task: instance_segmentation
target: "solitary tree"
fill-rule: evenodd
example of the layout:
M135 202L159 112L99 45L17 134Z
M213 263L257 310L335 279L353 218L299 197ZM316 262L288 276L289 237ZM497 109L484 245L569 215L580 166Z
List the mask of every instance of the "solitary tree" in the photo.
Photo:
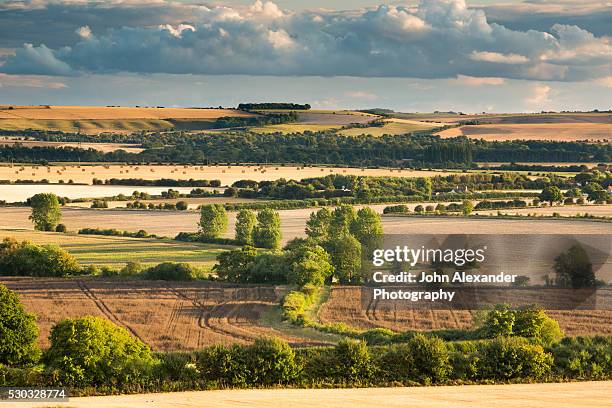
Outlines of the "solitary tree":
M205 238L216 238L226 231L228 226L228 219L226 211L223 205L219 204L211 204L201 206L201 213L199 226L201 235Z
M54 231L62 216L58 197L52 193L39 193L30 198L30 202L32 209L29 219L33 221L35 229L41 231Z
M563 195L561 191L558 187L554 186L546 186L542 191L539 196L540 200L549 202L552 207L554 202L559 202L563 200Z
M255 212L248 209L244 209L239 212L237 216L237 220L235 228L235 238L237 242L243 245L247 244L252 245L253 243L253 232L257 222L257 218Z
M279 248L282 236L281 233L280 217L278 212L268 208L258 212L257 219L258 222L253 232L253 241L256 247L274 249Z
M593 270L592 264L587 253L581 245L576 244L567 251L559 255L555 260L554 267L556 274L556 281L557 285L562 287L583 288L588 288L595 287L596 283L596 279Z
M472 202L468 200L464 200L462 204L462 211L463 215L470 215L472 212L474 208L474 206Z
M38 335L38 329L34 315L27 313L20 302L17 294L8 289L4 286L0 284L0 363L11 366L16 365L28 364L36 362L41 355L36 343Z

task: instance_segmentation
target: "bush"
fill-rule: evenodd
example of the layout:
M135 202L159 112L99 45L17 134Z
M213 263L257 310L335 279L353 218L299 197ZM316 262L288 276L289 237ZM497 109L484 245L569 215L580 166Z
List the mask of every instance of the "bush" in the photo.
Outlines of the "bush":
M143 268L141 264L137 262L129 262L120 270L119 274L122 276L133 276L137 275L142 272Z
M231 346L215 345L207 348L196 354L196 365L202 379L207 382L218 387L232 386L237 387L246 385L248 380L248 374L246 368L244 348L236 343Z
M407 345L411 350L411 354L415 376L419 381L424 383L435 382L439 382L445 380L448 376L451 370L449 359L449 353L445 343L441 339L434 337L429 337L419 334L408 341Z
M529 378L536 379L541 378L550 373L553 362L552 355L545 352L542 346L529 343L526 339L516 337L512 338L500 337L483 343L480 351L479 370L481 378L503 380L515 378Z
M49 338L51 343L50 348L44 353L44 358L54 383L61 385L79 386L96 385L117 385L125 383L137 384L143 382L151 372L155 362L149 348L139 340L131 336L127 330L99 317L88 316L77 319L67 319L60 322L53 327Z
M293 350L285 341L275 338L262 338L257 340L245 350L245 359L246 365L249 375L249 381L250 385L267 386L292 383L297 378L298 372L298 367L295 361L295 355Z
M197 271L190 265L185 263L165 262L149 268L144 272L144 276L148 279L155 280L178 281L187 281L197 279Z
M609 379L612 375L612 337L596 336L598 337L587 337L565 338L553 346L549 349L553 356L555 369L556 374L560 375L566 378L581 379Z
M40 358L40 351L37 346L38 329L34 315L26 312L23 306L20 302L18 295L4 286L0 284L0 364L4 364L12 366L17 365L25 365L35 363Z
M0 247L0 275L19 276L60 277L81 274L81 268L74 257L59 247L50 245L41 246L25 241L19 243L13 239L5 238Z
M392 330L384 328L373 328L375 329L370 329L361 334L361 338L369 345L377 345L386 344L390 343L393 338L395 334Z
M367 384L371 380L374 373L374 365L369 351L365 342L349 339L345 339L340 341L334 349L332 363L330 367L336 380L340 382L345 382L351 384Z
M55 229L55 231L59 233L63 233L67 232L67 226L66 228L65 224L58 224Z
M187 210L188 208L188 203L185 201L178 201L175 205L176 209L182 211Z
M190 353L160 353L159 355L160 363L155 368L155 377L162 381L172 380L170 381L194 382L198 380L200 376L200 373L195 362L195 356Z

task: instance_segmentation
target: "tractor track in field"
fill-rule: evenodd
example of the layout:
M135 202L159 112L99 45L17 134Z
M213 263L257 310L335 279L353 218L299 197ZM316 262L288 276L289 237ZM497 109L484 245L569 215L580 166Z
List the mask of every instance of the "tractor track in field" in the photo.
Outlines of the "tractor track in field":
M112 322L118 325L127 329L133 336L137 338L141 341L146 344L146 343L131 326L130 326L117 317L117 316L82 280L77 280L77 284L86 297L90 299L95 304L102 314L108 318Z

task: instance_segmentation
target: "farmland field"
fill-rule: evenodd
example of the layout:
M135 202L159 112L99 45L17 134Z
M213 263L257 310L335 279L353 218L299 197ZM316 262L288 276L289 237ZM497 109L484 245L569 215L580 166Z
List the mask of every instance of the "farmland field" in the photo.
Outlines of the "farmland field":
M396 408L409 406L413 408L443 408L465 406L476 408L489 408L493 406L500 408L574 408L580 406L595 408L608 407L609 391L612 381L530 384L478 385L419 387L384 388L306 389L271 389L200 391L148 394L101 396L72 398L60 406L70 408L110 408L143 407L157 408L171 406L177 406L185 408L197 408L205 406L211 408L274 407L309 408L359 408L377 406ZM7 408L47 408L48 404L20 402L6 403Z
M533 124L499 124L467 125L456 128L445 129L437 134L444 138L461 136L492 141L521 140L545 140L572 141L609 142L612 138L612 124L600 123L537 123Z
M385 124L381 127L353 128L342 130L338 133L347 136L355 136L364 135L381 136L386 134L393 135L405 134L412 132L431 129L440 126L445 125L440 123L433 123L404 119L390 119L384 120Z
M18 143L26 147L68 147L97 150L104 153L111 152L118 150L123 150L129 153L138 153L144 150L136 144L118 143L98 143L76 142L57 142L33 140L21 140L20 138L6 137L0 137L0 146L5 145L13 145Z
M246 179L258 181L271 180L283 178L300 180L304 178L324 176L330 174L342 174L366 176L421 177L440 175L448 175L450 171L440 171L387 169L368 169L345 167L305 167L266 165L220 166L138 165L103 164L87 165L70 164L45 166L39 165L13 165L5 164L0 166L0 180L16 180L20 179L35 180L46 179L54 183L71 180L75 183L86 184L91 184L94 178L102 180L113 178L139 178L150 180L165 178L186 180L192 179L220 180L222 185L230 185L236 181Z
M609 113L534 113L530 114L518 113L494 114L473 114L466 115L441 112L439 113L396 113L392 114L393 117L423 121L432 121L450 124L476 120L484 123L505 124L526 124L559 123L603 123L612 124L612 115Z
M6 237L12 237L19 241L26 240L39 244L49 244L58 245L75 256L80 263L86 265L109 266L118 269L122 268L127 262L138 262L145 266L155 265L166 261L187 262L205 269L210 269L214 263L217 255L223 251L234 248L230 246L198 243L188 243L171 240L165 240L149 238L133 238L109 236L63 234L12 229L11 230L1 229L0 234L0 240ZM103 228L112 228L107 226Z
M254 115L232 109L162 108L79 106L11 106L5 105L0 107L0 129L9 130L33 129L46 130L59 130L69 132L79 131L86 133L97 133L105 131L126 132L145 130L154 131L167 130L175 128L186 129L195 127L206 128L207 123L220 117L235 116L245 117Z
M333 286L327 302L323 304L318 313L319 320L324 323L343 323L356 328L364 329L383 327L398 331L413 330L426 331L438 329L464 329L471 328L476 311L470 310L437 310L417 309L400 310L400 308L379 307L376 302L368 304L368 307L362 307L360 287L350 286ZM612 289L601 289L598 295L598 304L602 304L602 310L550 310L546 312L558 322L567 335L612 335L612 311L610 307L612 300ZM534 289L532 295L537 298L538 289Z
M288 327L286 331L262 325L259 320L278 304L285 290L283 287L265 286L245 286L206 282L174 282L100 279L20 278L0 277L0 282L21 295L21 300L28 311L36 314L41 333L39 340L41 347L48 347L48 335L53 324L62 319L90 315L104 317L127 329L157 351L184 350L193 350L214 344L248 343L262 336L274 336L282 338L294 345L315 345L328 344L335 337L308 330Z
M612 223L583 220L521 219L485 219L458 217L420 217L386 216L381 218L384 232L388 234L419 233L446 234L458 233L473 234L523 234L536 232L540 233L579 234L597 233L608 234L612 232ZM131 231L145 230L150 233L164 236L173 237L180 232L196 232L200 214L193 212L171 211L103 210L64 208L62 221L70 231L88 227L113 228ZM315 209L286 210L280 211L281 225L284 243L295 237L303 237L306 220ZM32 223L28 218L31 209L24 207L20 208L0 208L0 229L32 229ZM229 213L229 231L223 236L232 237L236 213ZM372 205L371 208L380 211L387 205ZM591 211L579 209L581 213Z

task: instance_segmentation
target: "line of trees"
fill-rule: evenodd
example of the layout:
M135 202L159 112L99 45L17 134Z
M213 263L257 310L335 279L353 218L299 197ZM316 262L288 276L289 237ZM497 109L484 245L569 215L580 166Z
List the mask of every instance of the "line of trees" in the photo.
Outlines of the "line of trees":
M177 132L155 138L151 135L131 135L121 141L139 141L147 149L139 153L128 153L122 150L105 153L96 150L71 147L25 147L19 144L0 147L0 161L30 162L73 161L89 162L188 163L267 163L326 164L358 166L419 167L427 166L464 168L476 166L474 162L612 162L612 146L608 144L594 144L574 142L540 141L513 141L495 142L462 138L443 139L426 132L406 135L362 136L348 137L329 132L306 132L297 134L259 134L246 131L232 131L221 134L189 134Z

